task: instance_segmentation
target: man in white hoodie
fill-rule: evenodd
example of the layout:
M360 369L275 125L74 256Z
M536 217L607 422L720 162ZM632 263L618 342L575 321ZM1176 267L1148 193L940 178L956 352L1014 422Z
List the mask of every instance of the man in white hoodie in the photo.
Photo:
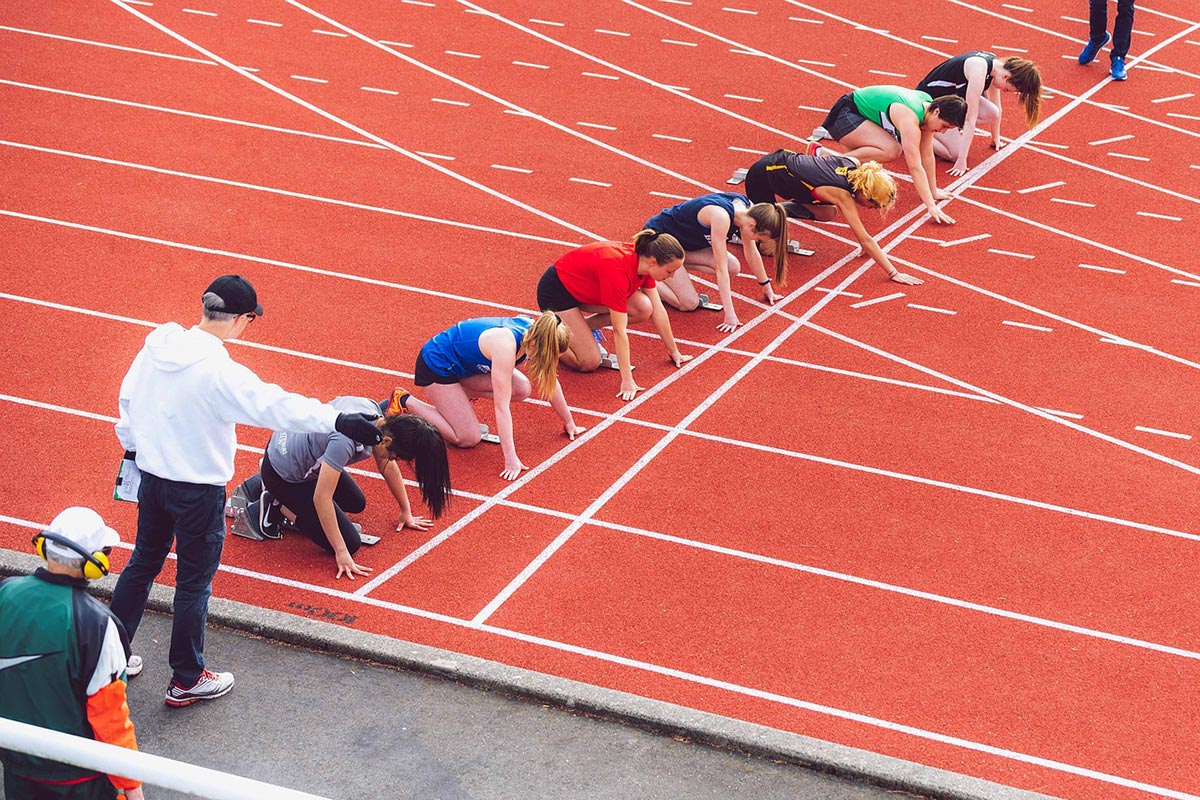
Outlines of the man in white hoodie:
M233 687L233 673L208 671L203 654L206 621L212 580L219 563L226 531L224 513L226 484L233 477L237 422L269 429L314 433L339 432L369 447L381 441L371 416L340 413L330 406L261 381L251 370L233 361L223 342L238 338L263 310L250 283L236 274L216 278L202 297L203 320L189 330L171 322L152 330L121 384L119 399L120 419L115 428L119 441L141 470L137 535L134 550L115 587L110 607L133 640L151 588L174 542L177 556L173 625L169 659L173 674L164 702L176 707L222 696ZM142 670L141 658L130 658L130 675Z

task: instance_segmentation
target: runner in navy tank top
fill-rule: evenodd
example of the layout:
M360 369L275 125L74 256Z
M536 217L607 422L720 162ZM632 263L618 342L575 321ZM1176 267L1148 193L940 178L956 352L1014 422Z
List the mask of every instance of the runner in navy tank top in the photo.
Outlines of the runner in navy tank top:
M715 275L725 315L717 327L721 332L731 332L741 324L733 304L730 276L741 273L741 263L726 247L731 242L740 242L748 266L762 289L764 299L773 303L776 298L771 279L767 275L759 249L759 243L773 242L776 264L775 286L782 286L786 280L786 212L774 202L753 204L743 195L732 193L714 193L692 199L661 211L646 223L646 228L674 236L685 249L684 268ZM680 270L658 285L663 302L678 310L693 311L701 305L700 296L685 270Z

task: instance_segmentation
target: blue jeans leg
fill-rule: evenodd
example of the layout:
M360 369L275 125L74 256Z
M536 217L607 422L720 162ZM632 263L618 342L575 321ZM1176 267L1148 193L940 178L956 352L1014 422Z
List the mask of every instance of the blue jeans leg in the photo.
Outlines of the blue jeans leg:
M1135 0L1118 0L1118 11L1114 23L1111 56L1124 58L1128 53L1131 43Z
M224 513L225 489L221 487L176 484L173 488L173 504L177 511L175 532L177 564L172 633L169 659L175 682L185 686L193 685L205 668L204 649L208 604L212 589L212 580L219 565L226 533Z

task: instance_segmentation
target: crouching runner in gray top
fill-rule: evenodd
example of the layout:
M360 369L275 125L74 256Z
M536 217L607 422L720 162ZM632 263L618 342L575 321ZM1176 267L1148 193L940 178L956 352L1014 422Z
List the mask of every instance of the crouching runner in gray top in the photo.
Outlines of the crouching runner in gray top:
M202 296L203 314L199 324L189 329L170 322L152 330L121 384L116 432L123 448L134 457L141 474L136 544L113 593L111 608L133 640L151 588L174 542L177 555L173 625L169 659L173 674L164 701L172 707L225 695L233 686L233 674L208 671L203 655L205 627L212 580L219 563L225 536L225 484L233 477L237 423L279 430L310 432L337 431L372 447L383 438L373 422L374 416L340 413L336 408L265 382L230 357L223 342L238 338L263 310L250 283L238 275L218 277Z

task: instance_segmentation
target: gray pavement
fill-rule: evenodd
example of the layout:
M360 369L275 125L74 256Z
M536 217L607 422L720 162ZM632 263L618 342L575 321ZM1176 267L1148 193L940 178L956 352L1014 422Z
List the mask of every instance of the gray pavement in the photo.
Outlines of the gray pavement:
M213 598L205 656L213 669L234 671L237 683L230 696L178 710L164 706L170 617L148 612L134 647L146 660L145 672L130 683L129 696L140 745L147 752L333 798L412 798L416 800L571 800L711 798L890 800L903 796L971 800L1046 800L1038 795L907 762L690 709L318 621ZM0 575L29 572L40 563L36 557L0 550ZM171 589L155 586L149 607L169 611ZM107 596L115 580L111 577L93 584L98 595ZM148 798L183 797L179 794L152 788Z

